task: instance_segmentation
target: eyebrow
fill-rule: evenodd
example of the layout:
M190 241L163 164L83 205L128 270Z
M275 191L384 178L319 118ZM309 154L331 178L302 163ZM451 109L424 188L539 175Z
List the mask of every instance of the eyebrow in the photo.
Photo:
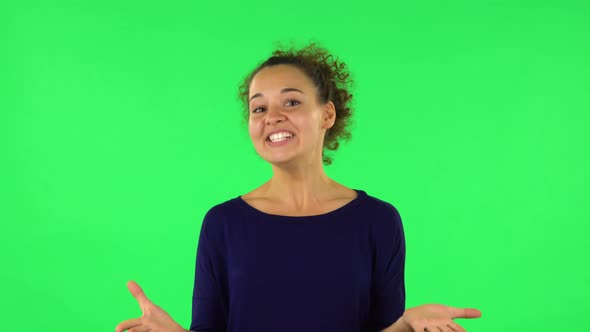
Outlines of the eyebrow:
M296 91L301 93L304 94L303 92L297 89L293 88L285 88L281 90L281 93L291 92L292 91ZM252 100L252 99L263 96L263 94L261 93L255 93L250 99L251 102Z

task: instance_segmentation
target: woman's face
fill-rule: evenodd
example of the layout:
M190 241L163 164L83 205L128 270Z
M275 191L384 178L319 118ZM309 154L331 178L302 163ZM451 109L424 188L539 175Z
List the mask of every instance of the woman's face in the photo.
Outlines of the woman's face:
M312 164L321 161L323 143L325 131L333 125L335 118L335 109L331 101L324 105L317 104L316 90L311 80L300 70L294 66L282 64L264 68L257 73L251 82L249 98L249 135L258 154L264 159L272 164L284 164L296 161ZM292 137L272 137L276 142L271 142L270 133L289 133Z

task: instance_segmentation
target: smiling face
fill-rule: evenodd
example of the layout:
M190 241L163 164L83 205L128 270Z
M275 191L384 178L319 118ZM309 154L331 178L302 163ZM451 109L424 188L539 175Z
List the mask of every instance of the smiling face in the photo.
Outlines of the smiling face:
M250 85L249 104L249 135L258 154L264 159L272 164L283 164L298 161L306 163L321 163L322 150L325 131L334 124L335 116L335 109L331 101L324 105L317 104L317 92L312 82L301 70L294 66L281 64L263 68L255 76ZM268 135L279 132L288 133L285 138L283 134L271 137L277 142L272 142Z

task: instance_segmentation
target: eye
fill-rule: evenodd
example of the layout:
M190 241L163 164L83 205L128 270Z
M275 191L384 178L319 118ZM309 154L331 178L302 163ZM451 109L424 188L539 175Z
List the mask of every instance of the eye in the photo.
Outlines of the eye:
M252 113L261 113L256 111L260 109L264 109L263 107L259 107L254 109L253 108ZM300 104L300 102L296 100L289 100L288 99L287 104L291 102L296 102L294 103Z

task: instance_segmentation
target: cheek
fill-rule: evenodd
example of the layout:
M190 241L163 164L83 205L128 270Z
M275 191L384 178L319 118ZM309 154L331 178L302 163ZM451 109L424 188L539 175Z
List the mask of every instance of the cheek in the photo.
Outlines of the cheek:
M260 124L256 123L257 122L250 121L248 127L249 134L251 138L255 139L262 134L261 133L261 128Z

